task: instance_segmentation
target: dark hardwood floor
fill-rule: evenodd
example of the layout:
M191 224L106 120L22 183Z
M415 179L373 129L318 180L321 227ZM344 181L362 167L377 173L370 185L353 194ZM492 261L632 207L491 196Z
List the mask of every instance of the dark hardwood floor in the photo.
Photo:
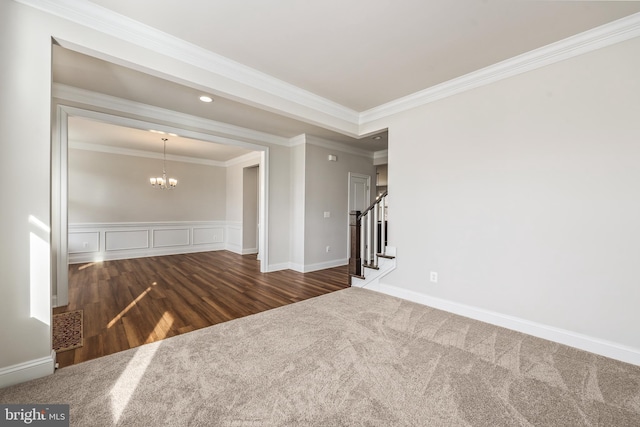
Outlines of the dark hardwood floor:
M57 353L58 366L63 367L198 329L328 293L348 287L347 266L339 267L305 274L287 270L264 274L259 272L259 263L254 255L239 255L225 251L189 254L69 265L69 305L54 309L54 314L82 309L84 318L84 345L77 349Z

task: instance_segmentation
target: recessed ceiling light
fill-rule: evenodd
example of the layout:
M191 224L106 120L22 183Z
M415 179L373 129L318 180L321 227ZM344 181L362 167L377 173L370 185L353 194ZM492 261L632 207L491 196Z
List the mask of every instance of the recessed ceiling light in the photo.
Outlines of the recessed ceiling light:
M165 134L165 132L152 129L150 129L150 132L160 134Z
M168 135L175 137L179 136L178 135L174 133L168 133Z
M199 98L202 102L209 103L213 101L213 100L210 96L203 95Z

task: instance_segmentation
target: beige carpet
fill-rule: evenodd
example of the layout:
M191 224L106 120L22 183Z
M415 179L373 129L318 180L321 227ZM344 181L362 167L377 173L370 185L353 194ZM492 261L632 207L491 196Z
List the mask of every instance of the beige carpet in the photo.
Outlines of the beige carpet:
M76 310L53 315L52 328L52 348L57 352L61 352L81 347L83 346L83 310Z
M0 403L69 403L72 426L156 426L580 426L640 426L640 368L370 291L352 288L229 322L62 369L49 377L0 390Z

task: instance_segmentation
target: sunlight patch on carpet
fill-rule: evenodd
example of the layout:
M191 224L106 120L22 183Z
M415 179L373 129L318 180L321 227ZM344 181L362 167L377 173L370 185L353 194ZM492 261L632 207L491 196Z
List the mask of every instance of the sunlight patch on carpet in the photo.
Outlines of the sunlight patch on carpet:
M135 354L110 391L109 395L114 423L117 424L129 402L133 396L138 385L143 377L155 354L161 343L157 342L139 347Z

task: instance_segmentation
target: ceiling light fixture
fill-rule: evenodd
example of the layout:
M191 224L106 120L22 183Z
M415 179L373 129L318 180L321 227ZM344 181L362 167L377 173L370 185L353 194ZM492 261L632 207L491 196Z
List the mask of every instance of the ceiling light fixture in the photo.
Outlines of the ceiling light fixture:
M162 177L154 177L150 178L150 183L154 188L167 189L172 189L176 188L177 184L177 179L171 178L167 179L166 168L166 146L167 138L162 138L163 144L163 170Z
M209 96L203 95L198 98L203 102L208 103L209 103L213 101L213 99Z

